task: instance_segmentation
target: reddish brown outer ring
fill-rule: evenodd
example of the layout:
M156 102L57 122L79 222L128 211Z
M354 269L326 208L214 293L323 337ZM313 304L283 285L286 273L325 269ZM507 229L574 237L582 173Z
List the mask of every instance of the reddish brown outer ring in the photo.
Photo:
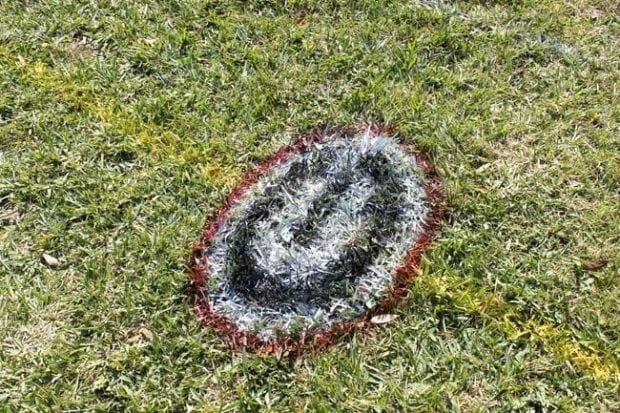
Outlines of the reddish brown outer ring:
M307 331L298 337L289 336L270 341L264 341L255 334L247 331L242 331L229 319L211 309L203 288L208 276L205 252L220 227L227 219L232 208L260 178L277 165L337 132L351 135L368 130L374 135L399 136L394 129L371 124L354 127L336 128L332 127L318 128L302 135L293 143L278 150L274 155L257 165L245 175L214 216L205 223L201 242L194 246L189 266L190 271L189 292L195 312L203 325L211 327L214 331L226 337L229 345L232 349L247 350L262 353L297 353L325 348L339 339L357 331L361 331L372 325L371 318L376 315L386 313L406 298L409 284L419 267L423 253L431 243L443 219L444 209L440 180L430 160L411 145L400 145L404 149L414 155L425 176L425 188L431 207L430 213L424 223L422 231L408 252L403 264L395 269L395 279L381 302L365 314L355 319L337 323L325 329L319 328Z

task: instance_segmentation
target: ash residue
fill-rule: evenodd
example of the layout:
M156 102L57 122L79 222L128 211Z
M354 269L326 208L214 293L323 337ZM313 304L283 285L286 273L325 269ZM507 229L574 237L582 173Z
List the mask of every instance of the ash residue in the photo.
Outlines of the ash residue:
M362 314L379 301L392 279L392 270L399 265L423 228L423 223L428 211L422 173L413 156L407 154L391 137L366 134L355 136L337 134L291 158L265 176L232 208L229 219L218 232L206 253L209 276L206 292L212 309L230 319L241 329L256 332L262 339L269 339L281 333L290 334L302 329L328 325Z

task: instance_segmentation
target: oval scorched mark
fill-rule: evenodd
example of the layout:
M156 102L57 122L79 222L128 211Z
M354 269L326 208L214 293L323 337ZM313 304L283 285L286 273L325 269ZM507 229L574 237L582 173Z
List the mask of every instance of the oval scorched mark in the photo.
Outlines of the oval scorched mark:
M393 135L375 127L358 132L330 129L308 135L256 169L232 194L216 219L207 224L202 245L197 250L192 265L193 279L199 313L207 323L261 343L273 342L277 338L298 336L308 331L323 331L370 313L385 299L399 269L414 257L415 261L428 241L429 221L437 219L433 207L437 200L434 186L429 194L428 163L405 146L399 144Z

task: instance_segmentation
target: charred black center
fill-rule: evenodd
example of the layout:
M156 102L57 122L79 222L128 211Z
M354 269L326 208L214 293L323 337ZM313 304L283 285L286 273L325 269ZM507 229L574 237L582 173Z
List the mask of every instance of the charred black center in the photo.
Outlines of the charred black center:
M300 158L292 163L287 173L281 176L264 195L249 205L249 212L229 241L231 246L228 251L227 260L232 288L243 296L265 307L277 308L288 302L296 301L322 305L338 296L345 298L349 295L350 288L384 248L386 239L393 235L395 225L403 212L400 201L400 195L403 191L402 181L404 177L381 152L365 154L351 167L332 173L328 166L337 161L339 155L331 151L324 151L314 158ZM288 242L292 248L294 243L304 247L319 241L315 238L318 230L338 208L341 195L351 188L352 184L365 180L373 186L373 193L356 217L366 222L364 231L355 235L348 244L343 247L327 268L321 268L311 272L299 273L292 267L289 273L270 274L257 263L253 242L259 234L257 228L260 221L269 221L287 202L286 196L303 182L310 180L325 181L325 191L310 202L307 215L290 221L292 237Z

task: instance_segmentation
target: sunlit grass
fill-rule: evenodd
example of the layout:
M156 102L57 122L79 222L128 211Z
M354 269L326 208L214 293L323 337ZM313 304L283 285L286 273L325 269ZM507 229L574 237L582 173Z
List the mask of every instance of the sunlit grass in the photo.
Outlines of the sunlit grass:
M92 410L99 411L477 411L618 411L620 290L618 286L620 223L618 184L620 173L618 84L620 75L618 8L613 1L441 1L294 2L3 2L0 6L0 411ZM325 124L343 125L373 121L393 126L430 155L443 179L448 217L395 322L343 342L326 351L297 358L231 353L217 335L200 327L185 299L186 266L192 243L199 239L202 225L248 169L305 130ZM59 260L52 268L40 260L44 252Z

